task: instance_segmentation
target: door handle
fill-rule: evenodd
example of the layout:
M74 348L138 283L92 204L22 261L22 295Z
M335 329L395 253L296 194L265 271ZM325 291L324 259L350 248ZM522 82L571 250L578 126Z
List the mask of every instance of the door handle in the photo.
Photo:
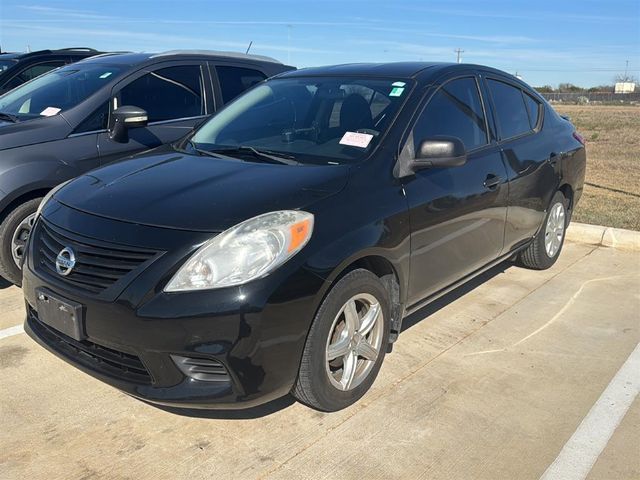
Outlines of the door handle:
M499 184L502 183L503 179L501 177L494 174L488 174L483 184L486 188L491 190L496 189Z

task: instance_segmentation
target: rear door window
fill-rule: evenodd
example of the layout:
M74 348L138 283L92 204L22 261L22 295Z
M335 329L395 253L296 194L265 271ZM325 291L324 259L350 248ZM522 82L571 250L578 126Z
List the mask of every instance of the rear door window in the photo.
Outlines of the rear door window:
M505 139L513 137L529 132L532 128L530 124L529 117L521 89L501 81L490 79L486 80L495 106L496 119L500 132L501 139Z
M451 136L460 138L468 151L481 146L487 144L487 135L486 124L481 101L476 81L473 77L467 77L454 80L448 82L438 89L429 102L416 123L414 130L414 151L418 151L420 142L428 138L439 135Z
M205 109L203 97L204 88L202 72L200 65L184 65L160 69L149 73L133 81L121 89L119 93L119 106L137 106L147 111L150 124L154 122L201 116L205 114Z
M221 90L222 99L225 104L229 102L251 87L267 78L265 74L257 70L253 69L230 66L216 66L216 70Z

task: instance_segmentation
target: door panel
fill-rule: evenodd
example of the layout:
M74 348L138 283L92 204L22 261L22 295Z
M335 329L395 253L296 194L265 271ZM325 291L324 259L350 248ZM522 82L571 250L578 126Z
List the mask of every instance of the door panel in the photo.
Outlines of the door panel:
M410 211L411 227L411 266L409 292L409 303L414 303L442 289L499 257L503 249L508 193L507 174L499 147L489 136L484 104L474 74L444 81L429 98L426 106L417 118L402 155L406 152L407 146L413 146L412 152L419 151L419 142L425 139L441 135L457 137L463 142L468 152L466 164L458 167L422 169L403 180Z
M433 294L498 257L502 251L507 208L508 188L506 181L506 172L499 150L495 147L470 156L466 164L460 167L422 170L404 186L409 203L412 232L411 245L412 256L409 295L410 303ZM503 179L490 189L483 185L492 174Z
M486 80L487 90L490 94L509 184L509 202L505 232L505 252L512 250L528 242L542 225L548 205L558 186L558 177L552 156L554 147L541 129L544 120L542 116L543 111L538 101L524 91L521 86L514 84L503 78L489 76Z

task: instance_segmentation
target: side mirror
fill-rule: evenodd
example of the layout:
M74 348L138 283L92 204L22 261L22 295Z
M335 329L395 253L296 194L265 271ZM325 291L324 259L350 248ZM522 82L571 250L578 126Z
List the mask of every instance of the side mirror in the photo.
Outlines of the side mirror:
M462 141L458 137L442 136L435 136L424 140L420 144L415 158L411 161L411 169L415 171L426 168L441 167L453 167L465 165L467 158L466 150Z
M113 111L113 125L110 131L110 139L119 143L127 143L129 140L128 130L131 128L137 128L146 127L148 123L148 116L146 111L141 108L133 106L122 106Z

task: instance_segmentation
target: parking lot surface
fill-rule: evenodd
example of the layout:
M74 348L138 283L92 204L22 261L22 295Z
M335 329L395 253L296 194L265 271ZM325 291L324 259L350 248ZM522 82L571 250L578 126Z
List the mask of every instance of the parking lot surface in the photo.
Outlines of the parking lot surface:
M4 285L0 293L0 332L6 332L0 343L0 478L67 479L289 478L340 479L437 478L538 479L552 463L561 469L582 462L587 479L640 479L640 400L637 396L637 378L621 383L624 398L602 397L624 366L633 360L640 337L640 253L568 242L557 264L550 271L534 272L505 263L406 320L405 330L386 359L372 390L357 405L337 413L323 414L287 399L245 412L173 412L145 404L93 379L45 351L14 327L24 320L20 290ZM597 412L612 410L626 401L632 404L607 436L604 428L581 428L611 420ZM586 446L599 442L604 446L590 461Z

